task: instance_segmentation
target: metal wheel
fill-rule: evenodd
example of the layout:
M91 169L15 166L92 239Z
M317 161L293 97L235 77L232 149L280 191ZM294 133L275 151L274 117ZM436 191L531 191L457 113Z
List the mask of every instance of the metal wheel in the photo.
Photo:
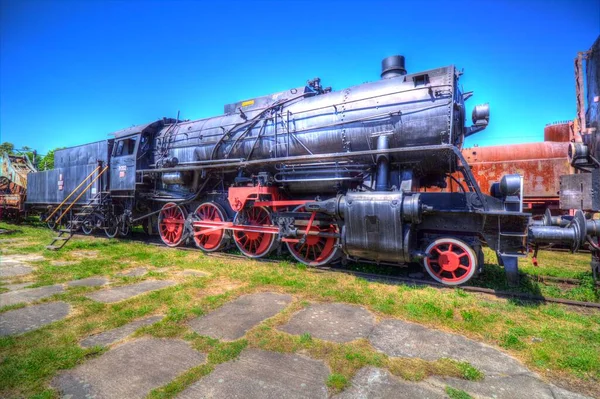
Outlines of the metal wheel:
M259 258L268 255L276 246L277 242L274 234L251 231L234 231L234 241L239 250L245 255L251 258ZM244 209L237 213L234 220L234 224L238 224L256 226L271 226L272 222L269 210L264 207L251 207L253 208Z
M121 225L123 226L120 228L119 235L124 237L128 236L131 232L131 228L129 224L126 223Z
M185 209L176 205L177 204L171 202L164 205L159 215L158 220L159 233L162 241L169 247L175 247L181 244L183 237L186 215Z
M194 228L194 241L197 247L206 252L212 252L220 250L224 245L228 238L226 231L224 229L212 230L209 228ZM200 221L222 222L226 221L226 214L222 207L213 202L207 202L198 206L195 211L195 215Z
M461 240L450 238L444 238L433 241L427 248L426 251L427 256L424 260L424 266L426 270L434 280L447 285L458 285L467 282L475 273L478 267L478 260L474 250L467 244Z
M313 235L306 235L304 242L286 242L287 247L292 256L300 262L310 266L321 266L329 263L340 255L339 244L340 237L321 237ZM332 220L326 220L325 226L322 220L318 225L311 225L310 232L317 232L334 234L338 234L339 230L337 224ZM304 206L298 206L293 212L304 212ZM299 230L306 229L302 225Z
M54 230L58 228L56 221L60 215L60 212L58 212L54 215L53 215L51 219L46 222L48 228L52 230Z
M82 231L85 235L89 235L92 234L93 230L94 230L95 224L93 219L89 218L82 223L81 227Z
M116 237L119 232L119 227L118 218L114 215L110 215L107 221L108 225L105 229L105 233L109 238L113 238Z

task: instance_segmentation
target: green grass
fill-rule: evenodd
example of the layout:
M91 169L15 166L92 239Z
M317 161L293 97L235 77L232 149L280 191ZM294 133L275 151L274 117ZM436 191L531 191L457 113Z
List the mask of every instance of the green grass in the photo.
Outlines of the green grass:
M60 252L50 252L43 249L54 234L48 230L25 225L15 226L0 223L0 228L15 228L17 233L0 238L18 238L19 242L3 244L0 255L15 253L41 253L46 259L34 263L37 269L32 275L16 278L12 283L31 282L38 286L65 282L75 279L103 275L111 278L116 286L147 279L176 279L180 284L115 304L98 303L82 296L99 288L86 287L72 288L42 302L60 299L71 304L73 311L67 319L17 337L0 338L0 397L56 397L56 392L48 388L48 381L61 370L71 368L104 352L103 348L81 349L77 343L84 337L121 326L140 317L157 314L166 316L161 322L139 329L135 336L173 337L187 340L194 348L207 354L207 363L190 370L167 385L151 392L153 398L173 397L199 378L209 373L219 364L236 358L244 348L258 348L289 353L300 353L325 362L332 372L327 384L333 393L344 388L360 368L370 366L385 368L396 376L410 380L420 380L432 375L448 375L469 380L479 380L484 376L469 364L443 359L432 362L415 359L391 358L377 352L365 339L343 344L325 342L308 335L292 336L275 328L312 301L340 301L364 306L381 318L393 317L456 333L502 348L550 380L574 384L590 396L600 396L600 311L583 311L563 306L503 300L458 290L442 290L430 287L377 283L342 274L318 272L295 263L284 257L279 264L267 264L248 260L228 259L113 239L76 237ZM209 312L240 295L265 290L292 294L296 300L285 311L249 331L242 339L232 342L222 342L194 334L186 325L189 320ZM539 269L521 262L521 268L528 273L587 279L589 275L588 255L547 254L541 251ZM587 282L564 292L553 293L553 287L527 280L517 289L527 292L597 299L597 289ZM475 284L505 290L504 273L500 268L489 266ZM117 277L118 272L144 266L152 271L145 276L136 278ZM195 269L210 273L207 277L183 277L175 274L181 269ZM53 265L53 261L75 261L65 267ZM385 274L402 274L397 269L383 268ZM4 312L22 305L0 309ZM491 262L491 256L486 251L486 261Z
M449 386L446 386L445 391L449 398L452 399L472 399L472 396L465 392L461 390L453 388Z
M348 384L348 380L347 379L344 375L334 373L329 375L326 383L328 387L336 391L340 391L344 389Z
M460 371L463 378L467 380L476 381L482 380L484 378L484 374L482 372L466 362L457 362L457 366Z

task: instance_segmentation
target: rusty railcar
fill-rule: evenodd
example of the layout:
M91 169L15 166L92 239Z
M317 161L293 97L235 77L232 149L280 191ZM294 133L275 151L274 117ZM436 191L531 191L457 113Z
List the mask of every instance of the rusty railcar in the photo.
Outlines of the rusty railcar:
M18 219L23 214L25 206L27 182L29 174L37 170L26 155L10 155L6 153L0 153L0 219Z
M560 176L567 175L573 173L573 168L570 164L568 157L570 142L574 138L572 122L560 122L547 125L544 129L544 142L463 148L462 153L469 164L477 181L483 192L489 192L494 182L500 181L503 176L509 174L518 174L524 177L524 209L535 215L543 215L549 208L553 214L564 213L560 208L559 200L560 184ZM449 184L456 189L451 180Z

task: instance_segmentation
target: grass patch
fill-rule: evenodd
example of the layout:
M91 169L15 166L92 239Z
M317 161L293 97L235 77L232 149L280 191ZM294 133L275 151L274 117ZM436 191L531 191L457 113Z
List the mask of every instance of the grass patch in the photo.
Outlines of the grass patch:
M348 384L348 379L343 375L334 373L329 375L327 379L326 384L329 388L335 391L342 391Z
M458 389L448 386L446 386L445 391L449 398L452 399L472 399L472 396L470 395L466 392L462 390Z
M479 370L467 362L457 362L456 366L457 366L460 371L463 378L467 380L474 381L478 381L484 379L484 374Z

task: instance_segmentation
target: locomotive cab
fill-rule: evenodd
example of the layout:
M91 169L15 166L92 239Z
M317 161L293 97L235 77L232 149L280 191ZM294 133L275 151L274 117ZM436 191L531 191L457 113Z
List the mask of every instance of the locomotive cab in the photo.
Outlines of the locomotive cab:
M115 138L110 160L110 191L136 191L136 183L140 183L137 179L137 171L145 169L149 167L153 160L152 151L152 144L156 132L161 129L164 125L173 123L176 120L169 118L164 118L160 120L146 124L134 126L114 133Z
M140 145L141 134L134 134L129 136L121 137L115 141L110 163L110 171L111 191L131 191L135 190L135 182L138 153Z

